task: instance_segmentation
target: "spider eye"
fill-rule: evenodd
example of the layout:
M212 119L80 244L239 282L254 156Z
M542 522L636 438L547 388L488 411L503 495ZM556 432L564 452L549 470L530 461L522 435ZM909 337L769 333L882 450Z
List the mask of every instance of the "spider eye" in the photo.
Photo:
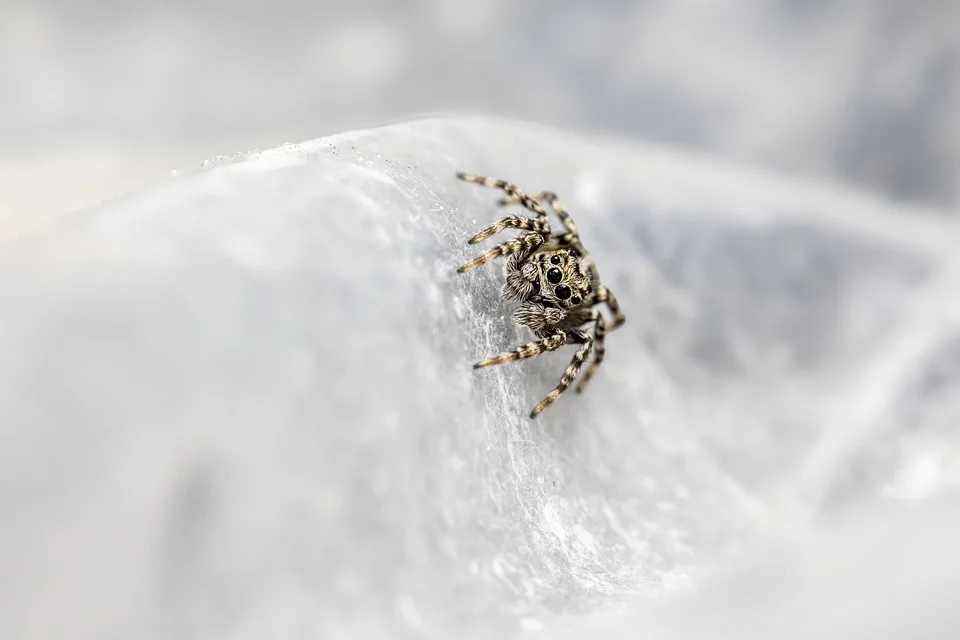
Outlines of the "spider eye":
M562 273L560 269L553 267L548 270L547 275L547 279L549 283L554 284L559 283L562 279Z
M571 292L570 288L566 285L558 285L554 290L555 295L561 300L565 300L571 296Z
M560 265L561 261L560 257L557 255L553 255L550 259L551 263L555 265Z
M580 304L582 302L581 298L577 295L573 295L570 300L571 304L575 306Z

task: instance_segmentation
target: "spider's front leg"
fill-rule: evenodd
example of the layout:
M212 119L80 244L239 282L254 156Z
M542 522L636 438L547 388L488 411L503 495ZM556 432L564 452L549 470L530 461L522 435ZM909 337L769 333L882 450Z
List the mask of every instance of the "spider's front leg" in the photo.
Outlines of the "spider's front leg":
M588 268L590 273L590 278L594 285L594 290L590 304L594 304L601 303L605 304L613 316L614 320L612 325L608 331L614 331L626 322L626 317L622 310L616 297L612 291L600 282L599 274L596 265L590 260Z
M530 413L530 418L534 419L556 400L569 386L571 382L575 379L594 346L594 337L586 332L579 330L569 332L568 342L581 343L581 347L577 350L565 371L558 385L552 390L547 395Z
M596 309L592 309L591 314L594 324L594 357L593 361L587 369L578 384L576 390L577 393L582 393L590 380L603 362L605 354L605 337L607 333L606 323L603 316Z
M538 215L535 219L521 216L508 216L488 227L469 239L468 244L475 244L508 229L517 229L528 233L505 242L459 268L458 272L463 273L503 255L517 254L524 259L539 248L550 237L551 231L546 212L543 207L512 184L502 180L458 172L457 177L464 181L500 189Z
M539 340L528 343L508 352L503 353L474 364L474 369L479 369L502 364L518 360L530 358L548 352L556 350L566 343L566 335L559 331Z
M544 243L544 235L536 232L531 232L502 243L480 256L463 265L457 269L458 273L464 273L504 255L517 254L522 261Z
M547 213L539 202L529 196L512 183L503 180L461 172L457 172L457 178L466 182L477 184L488 187L501 189L505 193L507 197L523 206L529 210L537 214L537 219L543 223L548 224Z
M599 284L594 293L594 299L596 303L604 303L610 311L614 319L612 326L609 328L609 332L615 330L621 326L626 322L626 317L621 308L614 293L605 286Z
M508 216L483 230L468 240L468 244L475 244L480 242L509 228L512 228L549 236L550 228L548 223L535 219L518 216Z
M560 248L572 247L582 255L586 254L580 239L579 231L572 217L561 202L557 193L550 191L543 191L533 197L534 201L547 203L560 220L565 229L565 233L556 235L553 239ZM516 197L509 195L498 202L502 207L516 204L523 204Z

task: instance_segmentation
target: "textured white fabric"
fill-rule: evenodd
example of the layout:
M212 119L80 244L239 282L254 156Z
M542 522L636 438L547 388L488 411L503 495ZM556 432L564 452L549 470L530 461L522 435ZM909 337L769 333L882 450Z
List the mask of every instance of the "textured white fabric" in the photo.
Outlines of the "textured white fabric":
M763 557L758 549L820 527L827 518L879 499L884 507L940 491L958 478L957 416L957 225L824 185L804 184L659 149L618 147L509 121L437 119L348 134L215 162L131 196L18 235L0 246L0 636L7 638L505 638L528 634L632 633L642 626L632 609L690 592L719 569ZM457 169L510 179L530 192L559 191L629 321L607 339L607 360L583 396L568 392L535 423L525 415L558 380L573 350L478 372L470 364L525 341L499 297L502 262L459 276L455 268L490 245L466 246L466 239L498 217L497 192L455 180ZM731 599L722 617L733 621L752 608L748 596ZM794 589L795 572L783 571L756 588ZM684 632L666 617L663 638ZM811 572L827 594L832 577Z

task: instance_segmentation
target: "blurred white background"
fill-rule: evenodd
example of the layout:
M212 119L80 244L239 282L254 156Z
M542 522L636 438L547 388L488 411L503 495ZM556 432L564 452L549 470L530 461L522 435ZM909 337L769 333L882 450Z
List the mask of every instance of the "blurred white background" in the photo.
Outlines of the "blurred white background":
M71 210L116 195L213 156L280 144L422 115L451 111L500 115L679 146L805 175L838 180L905 201L957 210L960 199L960 3L955 0L664 0L603 2L480 0L273 0L182 0L163 3L113 0L0 0L0 223Z

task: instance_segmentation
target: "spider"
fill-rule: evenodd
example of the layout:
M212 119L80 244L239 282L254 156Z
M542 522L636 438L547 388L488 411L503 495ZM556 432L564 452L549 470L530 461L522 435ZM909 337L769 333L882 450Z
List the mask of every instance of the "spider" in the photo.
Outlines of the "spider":
M545 191L531 198L512 183L497 179L458 172L456 177L463 181L502 190L506 196L498 201L499 206L520 205L537 217L507 216L469 239L468 244L476 244L508 229L517 229L524 233L499 245L458 268L458 273L464 273L502 256L508 256L505 266L506 281L501 292L502 299L519 303L513 314L514 321L532 332L537 340L474 364L475 370L533 357L569 345L580 345L558 383L529 414L534 420L563 393L577 376L592 351L594 358L576 388L577 393L582 392L604 359L606 335L624 324L626 319L613 293L601 283L596 266L584 248L576 225L554 192ZM549 206L563 224L564 232L553 235L543 203ZM604 303L614 317L610 327L595 305Z

